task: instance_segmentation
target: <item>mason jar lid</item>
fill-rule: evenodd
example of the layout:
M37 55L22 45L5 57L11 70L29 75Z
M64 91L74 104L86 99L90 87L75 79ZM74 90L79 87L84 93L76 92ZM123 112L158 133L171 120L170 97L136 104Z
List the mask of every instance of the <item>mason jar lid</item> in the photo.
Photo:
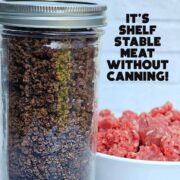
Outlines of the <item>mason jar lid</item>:
M106 6L95 3L91 3L83 1L74 1L65 0L63 1L16 1L0 2L0 24L10 26L23 27L46 28L61 28L65 29L70 28L72 29L83 28L103 27L106 23L106 18L105 16Z

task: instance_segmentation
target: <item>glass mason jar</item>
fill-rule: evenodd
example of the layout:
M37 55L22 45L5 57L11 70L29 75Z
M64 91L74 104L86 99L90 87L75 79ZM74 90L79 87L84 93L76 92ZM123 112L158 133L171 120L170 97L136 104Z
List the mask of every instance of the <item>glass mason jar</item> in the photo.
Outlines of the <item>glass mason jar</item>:
M95 143L97 115L97 101L96 94L97 66L99 47L99 40L102 32L99 28L105 25L105 14L106 7L98 4L75 2L22 2L4 2L0 3L0 23L4 26L1 34L2 42L2 59L1 64L3 115L3 132L4 138L3 151L4 175L3 180L9 179L12 180L94 180Z

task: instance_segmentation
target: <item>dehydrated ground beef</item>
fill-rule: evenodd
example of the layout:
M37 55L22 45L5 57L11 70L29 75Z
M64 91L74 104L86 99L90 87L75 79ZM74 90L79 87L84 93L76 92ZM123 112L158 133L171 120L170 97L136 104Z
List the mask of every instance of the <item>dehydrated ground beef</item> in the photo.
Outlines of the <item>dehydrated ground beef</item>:
M100 112L99 126L98 131L98 152L121 157L136 159L145 160L168 161L180 161L180 111L174 110L172 104L168 102L163 106L159 108L154 108L148 113L144 113L138 114L131 111L127 111L123 112L121 117L117 118L112 114L110 110L104 110Z
M21 31L17 28L13 31L4 31L4 47L7 53L7 57L9 76L9 123L8 121L9 137L8 143L9 151L9 176L10 180L90 180L92 171L94 144L93 145L94 130L91 128L95 126L94 110L95 98L95 86L94 82L95 78L95 62L97 55L97 36L91 35L90 37L85 35L81 37L62 36L57 38L56 36L45 37L44 35L39 35L39 31L35 31L28 29Z

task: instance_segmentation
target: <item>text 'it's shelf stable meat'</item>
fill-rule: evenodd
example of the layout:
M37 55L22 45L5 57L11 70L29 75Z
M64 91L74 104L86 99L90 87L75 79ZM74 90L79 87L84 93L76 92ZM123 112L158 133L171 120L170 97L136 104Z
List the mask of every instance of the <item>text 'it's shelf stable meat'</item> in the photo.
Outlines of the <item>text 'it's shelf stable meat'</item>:
M152 109L151 112L138 114L131 111L124 111L120 118L115 117L110 110L104 110L100 112L98 131L98 152L105 153L105 154L128 158L143 160L164 161L180 161L180 111L175 110L170 102L167 102L163 107L157 108Z

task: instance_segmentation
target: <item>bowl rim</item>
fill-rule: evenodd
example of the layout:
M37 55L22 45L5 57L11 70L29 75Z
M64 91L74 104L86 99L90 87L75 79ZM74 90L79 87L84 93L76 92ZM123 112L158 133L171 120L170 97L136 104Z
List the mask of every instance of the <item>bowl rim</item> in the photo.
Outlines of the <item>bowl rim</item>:
M158 161L142 160L132 159L128 158L118 157L114 156L101 153L96 153L96 156L99 158L103 158L107 160L111 160L116 161L127 163L136 164L151 165L164 166L180 166L180 162L176 161Z

